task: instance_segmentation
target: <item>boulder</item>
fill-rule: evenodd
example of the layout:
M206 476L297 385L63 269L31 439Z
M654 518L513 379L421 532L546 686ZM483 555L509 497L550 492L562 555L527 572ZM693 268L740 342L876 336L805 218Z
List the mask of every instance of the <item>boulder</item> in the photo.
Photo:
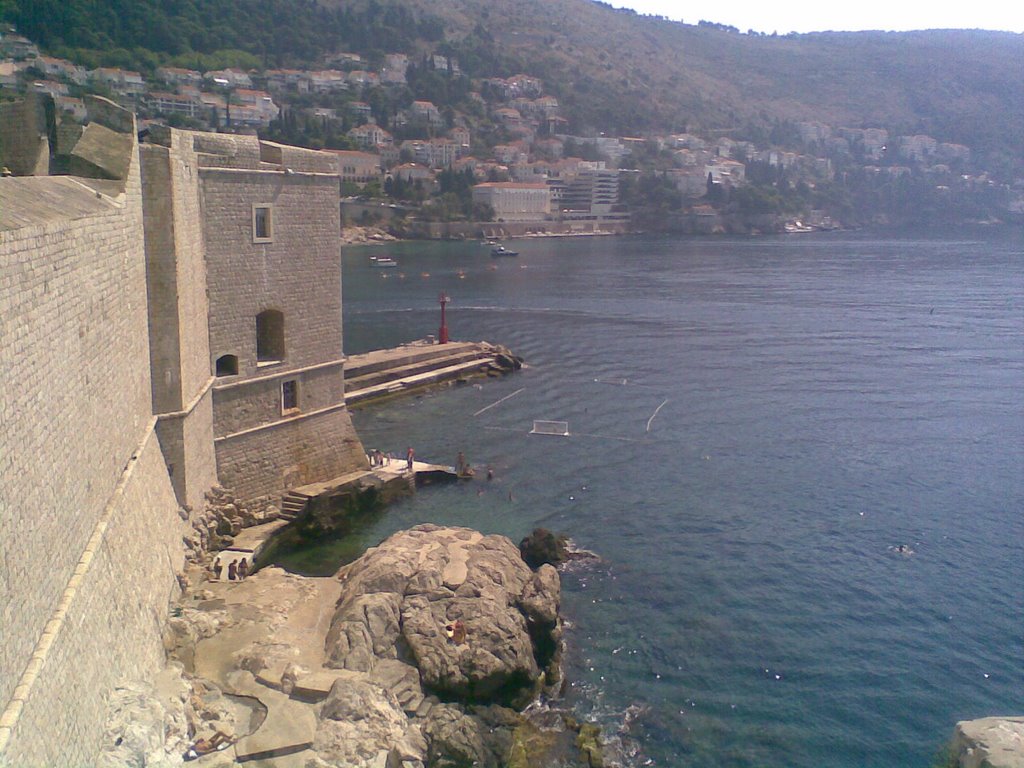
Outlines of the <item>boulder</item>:
M384 689L391 692L407 714L412 714L416 712L424 700L420 682L420 676L416 667L397 660L384 659L378 662L368 677L369 681L378 685Z
M553 627L559 619L560 580L558 572L552 565L542 564L525 587L520 597L519 606L529 620L545 626Z
M485 743L485 734L487 729L481 721L468 715L458 705L440 704L432 708L423 725L423 733L427 740L429 764L432 768L454 768L464 766L479 766L479 768L498 768L501 764L499 760Z
M321 759L332 765L369 766L376 764L382 752L386 756L393 753L403 761L424 760L426 753L426 744L417 727L411 725L395 696L378 685L366 681L340 679L333 686L322 706L313 748Z
M395 658L395 645L400 633L400 595L390 592L373 592L368 594L357 594L343 601L336 613L327 637L326 646L328 650L327 664L332 667L360 671L370 671L376 658Z
M519 546L522 558L531 568L539 568L542 564L557 565L569 559L568 538L564 535L554 533L544 528L536 528L528 536L523 538Z
M524 692L528 701L540 673L525 616L504 602L484 597L432 601L423 596L415 596L404 601L402 615L403 635L418 668L425 687L445 696L465 701L514 701ZM445 628L458 619L466 628L466 642L457 644L447 637Z
M340 669L371 672L381 660L400 660L416 665L423 686L447 699L524 706L537 692L554 638L558 636L559 576L551 566L534 573L523 561L515 545L504 536L489 536L467 529L423 525L396 534L338 572L345 587L326 640L327 665Z
M967 721L962 721L956 724L952 745L952 755L958 768L1024 768L1024 717L990 717Z

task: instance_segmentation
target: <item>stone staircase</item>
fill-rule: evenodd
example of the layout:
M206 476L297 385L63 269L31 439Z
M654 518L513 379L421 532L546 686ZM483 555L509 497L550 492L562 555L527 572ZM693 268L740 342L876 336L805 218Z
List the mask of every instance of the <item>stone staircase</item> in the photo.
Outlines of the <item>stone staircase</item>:
M283 496L281 502L281 518L291 521L297 519L305 511L311 496L300 491L292 489L286 492Z

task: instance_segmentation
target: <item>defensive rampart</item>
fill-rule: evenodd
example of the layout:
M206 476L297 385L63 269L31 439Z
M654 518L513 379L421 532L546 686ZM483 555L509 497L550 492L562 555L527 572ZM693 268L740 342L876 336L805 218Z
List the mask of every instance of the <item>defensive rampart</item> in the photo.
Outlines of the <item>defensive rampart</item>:
M0 760L14 766L88 765L100 741L105 696L121 676L153 670L160 657L160 630L181 562L182 523L155 435L152 415L139 159L132 128L126 134L125 178L109 180L42 177L0 179L0 624Z

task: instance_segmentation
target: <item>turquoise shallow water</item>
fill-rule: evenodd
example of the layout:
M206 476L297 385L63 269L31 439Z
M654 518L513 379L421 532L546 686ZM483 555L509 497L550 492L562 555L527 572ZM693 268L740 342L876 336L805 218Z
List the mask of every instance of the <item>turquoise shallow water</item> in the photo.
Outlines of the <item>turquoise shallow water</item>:
M450 293L449 324L453 338L499 340L527 359L530 368L515 375L358 411L354 418L366 445L401 455L411 443L421 458L452 463L461 449L473 464L494 466L496 479L423 491L360 526L351 542L369 547L393 531L421 521L465 525L519 539L537 524L561 531L602 557L601 563L564 574L564 609L569 619L568 702L585 716L599 719L635 749L631 763L667 766L928 766L958 719L1024 712L1024 257L1019 239L879 239L836 235L736 240L600 238L517 241L520 258L495 260L478 244L407 243L387 248L400 270L371 270L368 257L385 249L352 249L344 253L345 343L350 354L437 333L439 291ZM528 435L534 418L568 421L569 438ZM310 555L332 568L338 553L326 546ZM477 416L473 413L519 390L523 391Z

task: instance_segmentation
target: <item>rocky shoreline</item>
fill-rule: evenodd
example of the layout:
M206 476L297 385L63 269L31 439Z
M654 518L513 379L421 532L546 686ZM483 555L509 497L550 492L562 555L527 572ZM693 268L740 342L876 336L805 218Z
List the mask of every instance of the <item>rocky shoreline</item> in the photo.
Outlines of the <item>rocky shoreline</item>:
M214 489L202 514L194 516L187 570L178 577L183 591L163 635L169 662L155 680L123 684L111 696L102 750L94 764L99 768L168 768L185 764L224 768L242 763L263 768L548 768L600 768L625 765L614 737L556 707L564 682L561 671L560 575L553 565L595 556L574 550L566 538L538 528L517 546L506 537L426 524L396 533L330 577L303 577L269 566L240 581L221 581L212 574L212 560L245 529L275 519L279 511L271 504L242 505L223 489ZM940 764L945 768L1024 768L1024 717L990 717L958 723Z
M166 631L169 666L151 686L125 686L116 693L100 768L131 765L170 766L190 762L205 766L227 766L243 762L285 768L412 768L470 766L605 766L597 726L578 723L566 714L526 706L560 690L561 629L559 572L547 562L531 569L511 540L462 528L422 525L397 533L330 578L301 577L268 567L241 581L214 581L208 568L196 561L187 572L184 592Z

